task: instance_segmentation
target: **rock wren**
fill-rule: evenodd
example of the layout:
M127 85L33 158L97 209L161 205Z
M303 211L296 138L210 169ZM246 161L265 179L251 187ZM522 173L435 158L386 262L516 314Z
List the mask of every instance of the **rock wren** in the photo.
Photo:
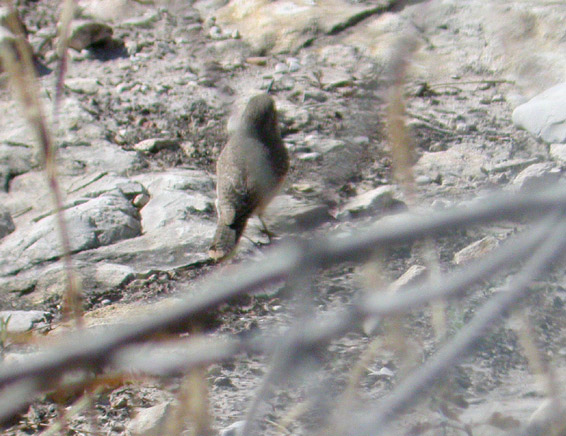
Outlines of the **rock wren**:
M215 260L221 260L231 254L245 229L247 221L254 212L258 217L275 195L282 184L289 168L289 156L281 138L274 101L268 94L261 94L250 99L237 128L220 154L217 163L217 199L216 204L218 216L217 230L208 254Z

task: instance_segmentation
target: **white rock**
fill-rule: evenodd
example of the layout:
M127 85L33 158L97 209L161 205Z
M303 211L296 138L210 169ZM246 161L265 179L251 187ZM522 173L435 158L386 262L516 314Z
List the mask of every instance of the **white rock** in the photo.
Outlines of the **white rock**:
M552 164L550 163L537 163L529 166L519 173L513 181L513 188L516 190L530 190L540 188L555 182L560 178L561 171Z
M335 217L340 220L344 220L353 217L378 213L393 205L394 201L393 196L393 187L389 185L385 185L359 195L347 202L340 210Z
M562 143L566 142L566 83L562 83L551 88L536 96L527 102L519 106L513 111L512 118L513 122L517 127L522 128L528 131L536 137L548 143Z
M147 139L135 144L133 148L138 151L149 153L154 153L159 151L165 148L175 148L179 146L179 142L178 141L166 138L150 138L152 139Z
M469 245L458 252L454 256L453 262L458 265L465 264L473 260L483 257L498 246L499 246L499 241L496 237L488 236Z
M427 268L423 266L419 265L413 265L402 275L389 286L389 289L394 292L395 292L416 284L418 282L423 280L428 274Z
M99 80L94 78L88 78L79 77L75 78L72 78L65 80L64 87L74 92L82 94L91 95L96 94L101 87Z
M137 409L135 417L130 422L127 426L127 430L133 435L138 436L158 436L158 431L163 430L162 426L168 413L171 409L172 406L170 402L164 402L152 407Z
M13 333L24 332L32 329L37 324L41 323L45 324L46 318L49 314L46 312L35 310L28 311L18 310L13 311L0 311L0 316L5 322L8 321L7 327L7 331Z

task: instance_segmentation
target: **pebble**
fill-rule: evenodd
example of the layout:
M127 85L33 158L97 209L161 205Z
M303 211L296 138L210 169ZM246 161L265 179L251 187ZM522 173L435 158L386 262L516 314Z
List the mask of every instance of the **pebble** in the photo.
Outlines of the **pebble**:
M140 209L144 207L149 201L150 200L150 196L145 193L144 193L136 195L131 203L137 208Z
M385 185L359 195L347 202L340 210L335 217L340 220L346 220L352 217L362 216L371 213L376 213L387 208L393 204L393 186Z
M267 63L267 57L248 57L247 59L246 57L246 62L253 65L261 66L265 66Z
M322 154L317 152L309 152L305 153L297 153L295 156L296 159L303 161L314 161L319 159L322 158Z
M217 40L224 39L224 37L220 28L221 27L216 26L212 26L209 31L209 36L213 39Z
M165 148L175 148L179 146L179 142L175 140L164 138L150 138L142 141L136 144L133 148L138 151L148 153L154 153L161 150Z
M81 94L89 95L93 95L97 93L101 86L100 82L97 79L91 78L76 77L78 78L71 78L66 80L64 84L65 88L71 91Z
M295 72L300 70L301 66L299 60L296 58L288 58L287 61L287 63L289 67L289 71L291 72Z

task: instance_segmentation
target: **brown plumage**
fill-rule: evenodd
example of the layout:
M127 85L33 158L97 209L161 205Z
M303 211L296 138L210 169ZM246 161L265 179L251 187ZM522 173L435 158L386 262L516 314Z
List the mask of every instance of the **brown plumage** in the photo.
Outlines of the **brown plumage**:
M208 254L215 260L223 259L232 253L245 229L247 221L253 213L260 214L276 194L282 183L289 168L289 157L280 135L275 104L272 98L265 93L251 98L237 128L220 154L217 163L217 202L218 222L216 232Z

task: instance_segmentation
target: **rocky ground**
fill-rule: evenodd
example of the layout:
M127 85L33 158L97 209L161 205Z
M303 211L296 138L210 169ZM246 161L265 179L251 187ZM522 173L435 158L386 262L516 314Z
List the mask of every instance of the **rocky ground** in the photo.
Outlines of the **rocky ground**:
M49 115L55 141L75 267L82 278L86 326L92 327L134 322L194 294L210 275L248 261L260 262L267 239L260 231L259 221L252 220L236 257L227 264L213 265L207 261L207 249L215 227L214 163L243 104L255 93L269 90L277 102L283 135L293 162L286 186L266 212L266 221L279 238L347 230L405 208L421 211L459 205L494 188L514 192L542 181L559 181L566 159L562 79L566 69L563 23L566 7L551 1L308 1L171 1L148 5L128 0L103 0L81 3L75 31L97 23L89 38L101 38L94 46L78 37L70 55L63 100L57 119ZM533 295L517 316L497 327L427 400L401 419L395 430L400 434L501 434L524 423L545 398L545 387L536 380L520 335L528 318L543 361L550 364L558 381L566 379L563 273L547 274L533 285ZM0 291L0 308L4 317L12 314L7 331L32 331L45 342L69 328L61 320L61 299L65 286L52 203L35 143L7 84L0 92ZM327 410L299 413L296 406L321 386L338 400L368 345L379 347L360 382L360 401L385 397L408 367L419 365L441 345L443 336L429 308L404 317L402 329L411 353L402 356L387 338L398 331L394 321L372 334L357 331L333 343L321 358L323 369L276 391L264 420L264 434L311 434L331 422ZM93 411L69 417L68 434L153 434L174 403L182 380L137 376L119 386L106 389L94 401ZM314 311L323 312L349 304L380 271L380 280L392 282L404 274L426 271L427 257L418 246L384 250L378 266L346 265L322 272L313 279L309 300ZM207 369L213 427L219 431L241 420L269 362L250 356ZM289 325L301 312L302 298L286 298L282 288L274 287L217 311L206 326L212 336ZM386 125L386 104L396 61L410 59L405 89L407 122L414 148L415 196L409 197L394 181ZM19 1L17 6L40 66L43 103L48 113L52 108L57 60L55 49L59 1ZM441 270L447 270L486 253L525 225L506 221L450 233L432 242ZM5 434L37 434L54 423L60 410L73 408L72 400L58 407L50 395L40 399L3 430ZM465 301L445 308L445 333L448 337L461 328L502 281L503 277L472 292ZM7 342L2 345L6 363L28 358L30 349Z

